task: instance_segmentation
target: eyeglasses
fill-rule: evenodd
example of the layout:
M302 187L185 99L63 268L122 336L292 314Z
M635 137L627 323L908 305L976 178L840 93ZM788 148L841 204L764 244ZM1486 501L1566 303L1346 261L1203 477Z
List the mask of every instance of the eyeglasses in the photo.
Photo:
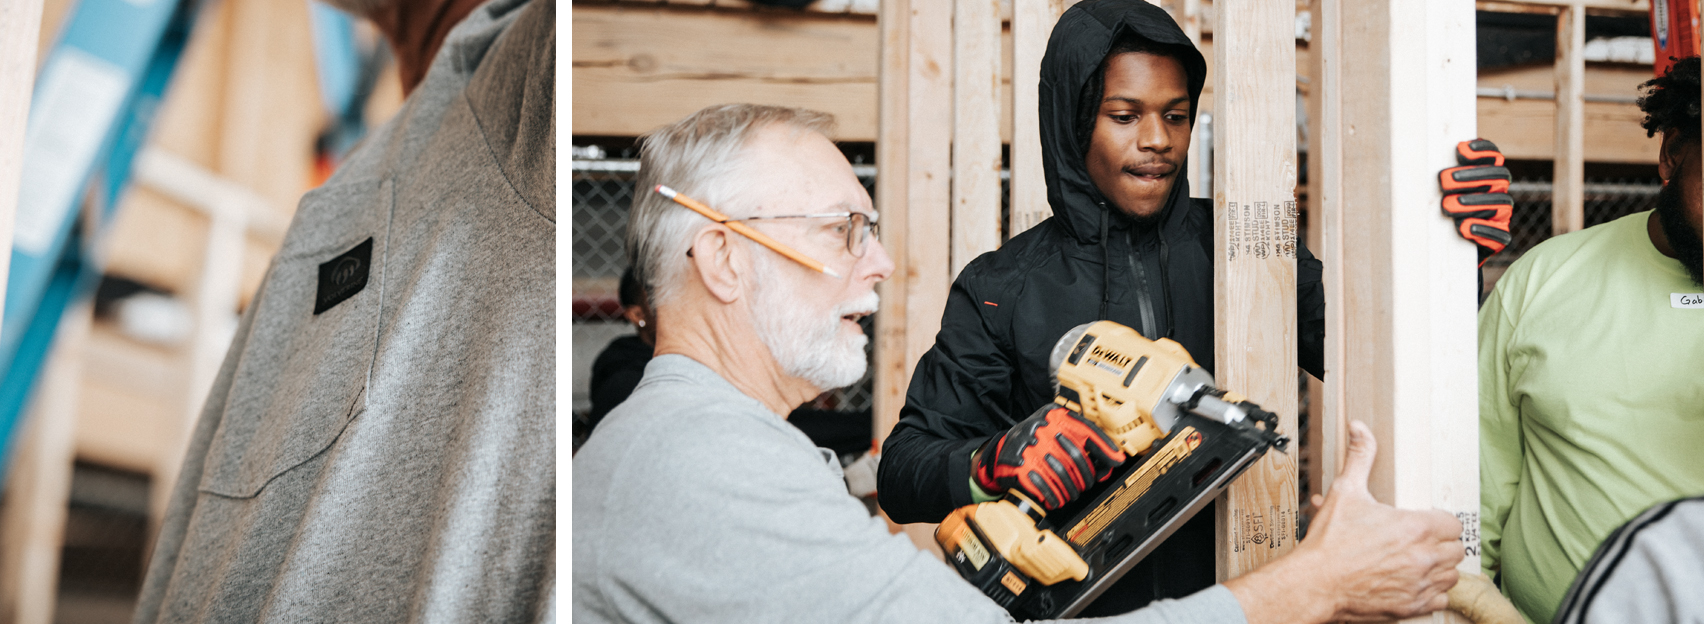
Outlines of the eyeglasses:
M762 245L811 269L839 279L839 274L820 262L810 258L756 230L738 220L730 218L711 208L664 185L657 185L654 190L665 197L700 214L713 221L722 224ZM807 215L793 215L751 218L756 219L802 218L811 217L835 217L848 219L845 224L848 250L856 257L861 257L866 242L876 231L876 216L850 212L838 212ZM689 248L686 255L692 256Z
M730 220L735 221L751 221L762 220L828 218L844 219L844 221L834 226L838 233L844 233L846 248L855 258L861 258L870 239L878 236L879 228L877 215L859 212L833 212L825 213L790 215L758 216Z

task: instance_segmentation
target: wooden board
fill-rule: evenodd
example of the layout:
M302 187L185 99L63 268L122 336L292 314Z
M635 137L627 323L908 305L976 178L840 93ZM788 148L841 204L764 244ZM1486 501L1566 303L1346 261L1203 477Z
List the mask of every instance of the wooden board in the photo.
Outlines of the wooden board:
M1584 181L1584 101L1584 63L1582 52L1584 46L1585 12L1582 6L1577 4L1563 9L1557 19L1555 77L1556 126L1554 156L1552 207L1553 234L1561 234L1582 229L1584 225L1583 185Z
M1210 164L1204 156L1208 151L1210 140L1204 137L1206 127L1198 122L1192 131L1187 157L1186 173L1191 181L1191 197L1209 197L1209 191L1202 183L1211 177ZM1168 12L1198 49L1203 47L1201 23L1202 4L1200 0L1165 0L1158 4ZM1302 72L1299 64L1298 75L1306 75Z
M954 0L952 23L953 59L953 99L950 279L954 277L974 258L999 246L1001 239L1001 196L1000 173L1002 158L999 116L1002 74L1000 4L998 0Z
M1341 255L1327 259L1325 237L1327 213L1322 206L1328 196L1335 199L1341 192L1342 157L1340 141L1323 141L1322 136L1328 127L1335 133L1341 124L1341 112L1338 106L1328 106L1323 96L1327 88L1339 90L1337 64L1340 52L1338 39L1325 40L1320 31L1325 20L1323 2L1316 0L1309 7L1314 39L1309 43L1307 73L1311 81L1307 94L1307 107L1310 129L1307 167L1309 174L1306 205L1307 247L1329 267L1342 265ZM1327 419L1325 405L1328 398L1323 381L1310 377L1306 380L1309 399L1307 415L1309 425L1305 435L1306 451L1301 463L1310 494L1323 494L1327 483L1335 476L1336 463L1327 458L1341 457L1344 449L1338 446L1344 439L1343 421ZM1330 315L1342 312L1327 306L1326 313ZM1306 499L1300 499L1299 504L1305 507Z
M877 32L868 18L711 12L591 5L576 5L572 22L573 129L577 134L637 136L711 104L743 102L797 106L833 113L839 122L839 139L871 142L876 136Z
M1563 7L1573 5L1581 6L1587 9L1602 10L1620 12L1648 12L1650 8L1650 0L1515 0L1496 3L1499 4L1513 6L1525 5L1542 7L1549 6Z
M168 446L162 438L166 432L160 423L177 422L181 413L181 389L187 387L176 350L142 343L125 336L113 323L96 322L83 349L83 375L80 383L76 439L77 454L82 460L135 472L150 473L161 460L162 449Z
M1508 159L1552 160L1555 155L1556 109L1554 102L1543 100L1516 100L1512 102L1493 98L1478 98L1476 103L1482 136L1496 143ZM1584 121L1582 137L1583 153L1589 155L1591 162L1655 164L1661 137L1647 138L1640 124L1644 115L1633 105L1592 102L1585 102L1581 107Z
M882 299L874 320L875 330L872 371L873 440L877 449L896 423L903 404L912 363L906 359L906 298L907 272L899 269L907 263L907 184L877 184L873 200L874 206L888 226L883 229L881 239L896 268L890 278L876 287ZM878 23L880 34L880 66L879 133L876 149L878 180L905 180L909 159L908 89L910 0L882 0Z
M195 210L177 203L146 187L133 187L127 191L121 210L117 211L107 243L108 273L142 282L176 293L187 293L192 289L208 227L207 218Z
M1440 212L1437 170L1454 165L1453 144L1476 135L1474 104L1474 6L1471 0L1325 0L1319 26L1330 45L1324 47L1320 136L1325 157L1340 163L1340 171L1325 180L1321 191L1327 320L1324 419L1328 434L1352 417L1369 423L1381 447L1370 480L1370 490L1380 501L1411 509L1443 508L1464 519L1467 555L1458 570L1478 571L1478 503L1475 248L1456 234L1452 222ZM1343 455L1332 451L1324 457L1329 477L1339 467ZM1446 612L1419 621L1460 621ZM1328 439L1328 449L1343 446Z
M1255 0L1218 0L1213 78L1217 99L1213 118L1215 235L1216 377L1221 388L1237 392L1279 415L1281 432L1295 436L1297 399L1295 311L1296 170L1294 7ZM1247 470L1218 501L1218 578L1234 578L1294 548L1297 516L1297 474L1293 455L1275 451Z
M1638 96L1639 85L1653 77L1651 66L1634 64L1586 62L1584 72L1583 89L1588 98L1595 96L1608 96L1630 98ZM1478 87L1501 90L1506 87L1521 91L1553 91L1555 78L1555 63L1547 62L1502 67L1479 70L1476 78ZM1636 109L1636 105L1629 103L1623 105Z
M71 487L82 349L91 322L92 302L87 301L68 307L57 329L55 342L43 367L36 392L25 409L17 452L12 454L7 475L7 503L0 511L0 619L16 624L49 624L54 621L61 551Z
M260 195L270 204L292 211L303 193L310 189L314 137L328 120L319 98L307 4L301 3L233 2L218 133L218 158L209 170Z
M1557 104L1551 100L1480 97L1477 101L1479 125L1483 136L1494 141L1510 159L1552 160L1557 153ZM1635 104L1585 101L1581 108L1583 120L1582 151L1593 162L1655 164L1660 138L1647 138L1641 124L1644 115ZM1587 63L1584 67L1582 88L1586 97L1599 96L1633 97L1639 95L1638 86L1652 77L1650 67L1621 64ZM1476 84L1482 89L1553 92L1557 76L1555 63L1546 63L1479 71Z
M878 314L875 438L878 446L897 420L913 365L933 343L950 283L949 251L950 221L950 161L953 120L952 39L938 34L951 31L953 6L945 2L884 0L881 15L883 80L882 139L878 144L878 193L876 208L883 213L884 241L897 266L892 278L882 285L882 306ZM919 524L902 527L919 548L940 556L932 538L933 526Z
M575 5L573 21L573 131L579 135L637 136L714 103L747 102L805 107L834 114L839 122L838 140L867 142L877 140L878 27L868 16L781 12L745 13L599 5ZM1002 140L1010 136L1009 71L1002 69L999 117ZM952 65L939 68L951 79Z
M1017 235L1052 215L1047 199L1039 134L1038 83L1041 63L1051 31L1059 18L1077 0L1020 0L1014 7L1012 26L1012 83L1010 212L1008 222L1008 237Z
M6 275L9 267L11 241L22 166L24 138L37 61L38 43L43 7L42 0L0 0L0 242L0 294L4 293Z

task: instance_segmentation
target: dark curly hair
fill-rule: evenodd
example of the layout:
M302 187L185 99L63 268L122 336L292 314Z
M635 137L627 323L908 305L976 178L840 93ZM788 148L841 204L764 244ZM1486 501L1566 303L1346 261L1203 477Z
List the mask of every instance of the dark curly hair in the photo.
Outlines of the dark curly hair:
M1641 126L1647 130L1647 136L1654 136L1660 132L1679 131L1682 141L1694 141L1700 138L1700 58L1696 56L1677 61L1666 75L1648 81L1640 85L1642 94L1638 101L1638 106L1646 115Z

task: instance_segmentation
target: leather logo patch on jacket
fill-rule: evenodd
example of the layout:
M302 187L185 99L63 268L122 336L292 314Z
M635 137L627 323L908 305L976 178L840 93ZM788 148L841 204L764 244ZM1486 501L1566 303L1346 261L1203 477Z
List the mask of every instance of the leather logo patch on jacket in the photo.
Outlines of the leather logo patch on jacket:
M373 239L370 237L350 250L326 262L319 265L319 279L314 314L318 315L346 300L361 291L367 285L373 244Z

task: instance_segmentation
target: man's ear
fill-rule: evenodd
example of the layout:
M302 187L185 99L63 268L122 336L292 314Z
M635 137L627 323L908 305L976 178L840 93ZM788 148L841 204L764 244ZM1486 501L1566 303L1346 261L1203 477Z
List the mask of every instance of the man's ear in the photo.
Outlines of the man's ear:
M642 327L648 323L648 316L642 306L638 305L629 305L623 307L622 316L635 326Z
M1673 179L1681 159L1678 152L1683 142L1679 139L1677 131L1671 130L1664 130L1662 134L1658 161L1659 175L1665 182Z
M730 230L720 226L705 227L693 238L689 253L690 259L703 285L712 296L723 303L733 303L743 295L743 276L749 269L749 259L740 245L734 244Z

